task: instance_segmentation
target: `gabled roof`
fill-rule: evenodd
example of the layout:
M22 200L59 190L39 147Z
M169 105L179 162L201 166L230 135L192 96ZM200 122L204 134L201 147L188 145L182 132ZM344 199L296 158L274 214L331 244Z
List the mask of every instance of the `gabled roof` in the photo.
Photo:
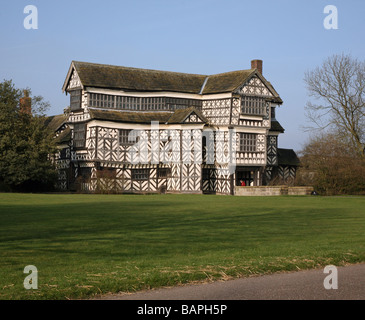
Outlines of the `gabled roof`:
M45 118L45 120L44 124L53 131L56 132L67 120L69 115L63 114L60 115L50 116Z
M300 162L300 161L295 152L293 149L286 149L278 148L277 151L278 161L278 165L289 166L299 166Z
M65 91L74 69L75 69L83 87L92 87L124 90L125 91L159 92L163 91L196 94L211 94L233 92L254 76L259 77L273 95L279 104L283 102L273 87L261 74L257 69L240 70L212 75L193 74L165 71L135 68L91 63L86 62L72 61L69 71L63 86L63 91Z
M116 89L120 89L134 91L166 91L192 93L199 93L206 77L207 76L201 75L144 69L99 64L73 61L71 67L75 68L83 86ZM67 85L67 78L62 90L65 90Z
M150 112L122 111L108 110L93 108L89 108L90 118L92 119L118 122L131 123L149 124L153 121L157 121L162 124L179 124L184 123L187 117L193 113L195 113L203 122L207 122L207 119L197 110L193 107L185 109L179 109L174 112L168 112L164 111L162 112L156 111Z
M275 99L279 104L283 103L279 95L269 81L267 81L263 75L255 69L249 69L247 70L242 70L229 72L208 76L206 84L202 93L205 94L210 94L226 92L233 92L240 88L242 85L255 76L259 78L273 95Z
M256 69L251 69L247 70L242 70L223 73L209 76L203 91L202 94L210 94L228 92L232 92L235 90L250 78L250 76L254 75Z
M207 123L208 121L202 114L202 113L197 110L197 109L193 107L188 107L190 108L183 109L179 109L174 112L169 119L167 123L171 124L176 123L182 123L192 114L196 114L200 119L202 123Z

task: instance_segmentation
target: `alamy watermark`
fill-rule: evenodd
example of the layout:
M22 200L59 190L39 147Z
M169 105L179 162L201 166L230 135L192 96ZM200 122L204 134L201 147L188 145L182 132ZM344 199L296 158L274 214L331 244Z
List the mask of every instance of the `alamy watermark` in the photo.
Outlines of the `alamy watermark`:
M324 269L323 273L328 274L325 278L323 282L323 285L326 290L337 289L338 289L338 271L336 266L332 265L327 265ZM29 265L24 268L24 273L26 274L30 273L29 275L25 277L23 284L25 289L29 290L32 289L38 289L38 272L37 268L33 265Z
M177 164L181 163L186 164L218 164L226 166L229 174L235 173L236 163L237 138L236 129L221 130L217 129L215 130L208 128L203 131L199 129L186 129L180 130L172 129L160 130L158 122L153 121L149 130L145 130L135 129L130 131L128 135L128 142L131 146L128 151L128 155L131 164Z
M328 15L324 18L323 24L324 28L328 30L332 29L337 30L338 28L338 10L336 6L334 5L328 5L324 7L323 13ZM28 15L24 18L23 24L25 29L29 30L34 29L38 29L38 8L34 5L28 5L24 7L23 13Z
M330 30L332 29L337 30L338 28L338 11L336 6L332 5L327 5L324 9L323 13L328 15L324 18L323 25L325 29Z
M329 265L325 267L323 273L328 274L330 274L329 275L325 277L323 284L325 289L329 290L334 289L338 289L338 271L336 266L333 265Z
M29 290L30 289L38 289L38 272L37 268L33 265L29 265L25 267L23 272L26 274L30 273L29 275L25 277L23 284L25 289Z
M32 5L28 5L24 7L23 13L28 15L24 18L23 24L24 28L28 30L33 29L38 29L38 10L36 6Z

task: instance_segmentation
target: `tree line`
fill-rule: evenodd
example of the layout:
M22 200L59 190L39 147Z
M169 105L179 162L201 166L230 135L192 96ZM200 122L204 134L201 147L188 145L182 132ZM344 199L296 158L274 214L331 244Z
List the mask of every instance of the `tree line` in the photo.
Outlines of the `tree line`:
M310 123L309 129L314 132L304 147L300 152L301 166L297 174L297 184L314 186L320 194L354 194L358 193L365 194L365 61L360 61L350 55L340 54L327 58L321 66L306 72L304 79L311 100L306 104L306 115Z

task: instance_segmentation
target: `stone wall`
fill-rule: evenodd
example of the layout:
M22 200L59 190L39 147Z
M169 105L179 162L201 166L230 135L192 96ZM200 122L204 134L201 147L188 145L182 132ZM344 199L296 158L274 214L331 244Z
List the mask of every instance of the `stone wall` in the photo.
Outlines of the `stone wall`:
M314 188L312 187L307 187L301 186L303 187L297 186L299 187L288 187L288 195L311 195L311 194L314 190Z
M269 196L292 195L310 195L313 190L313 187L299 187L277 186L269 186L245 187L235 186L235 195L240 196Z

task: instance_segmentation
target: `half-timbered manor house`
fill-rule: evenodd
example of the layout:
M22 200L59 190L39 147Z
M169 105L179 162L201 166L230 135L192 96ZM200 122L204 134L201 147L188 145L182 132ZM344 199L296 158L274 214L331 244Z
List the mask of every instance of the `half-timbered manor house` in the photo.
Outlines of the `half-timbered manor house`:
M299 161L293 150L278 148L278 136L285 131L275 116L275 109L284 102L271 84L262 74L262 60L252 60L250 69L211 75L189 74L106 65L73 61L68 71L62 90L70 97L70 106L63 115L49 117L48 124L56 133L60 152L55 156L59 173L59 188L65 190L128 192L180 192L234 194L235 186L243 184L247 186L269 185L274 177L293 178Z

